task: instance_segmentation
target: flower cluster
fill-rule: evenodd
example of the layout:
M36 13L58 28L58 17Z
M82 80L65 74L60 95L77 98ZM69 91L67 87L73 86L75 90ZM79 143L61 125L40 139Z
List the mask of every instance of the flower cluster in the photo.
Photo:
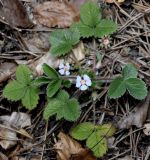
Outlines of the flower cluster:
M59 73L62 75L66 75L66 76L70 75L70 67L69 63L63 64L65 63L61 63L59 66Z
M92 84L90 77L88 75L84 74L83 76L77 76L76 81L76 87L83 91L88 89L88 86L89 88ZM70 75L70 67L69 63L63 64L65 63L61 63L59 66L59 73L62 75L66 75L66 76Z

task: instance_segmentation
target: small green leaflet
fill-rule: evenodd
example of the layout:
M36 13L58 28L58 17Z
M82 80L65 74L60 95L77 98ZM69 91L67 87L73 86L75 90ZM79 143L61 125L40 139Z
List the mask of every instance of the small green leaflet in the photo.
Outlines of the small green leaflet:
M44 72L46 75L48 77L52 79L58 79L59 77L59 75L56 70L55 72L55 69L54 69L45 63L44 63L42 67Z
M80 124L73 128L72 129L70 132L70 135L74 138L78 140L84 140L88 138L92 133L94 131L95 127L92 123L88 122L83 122L85 123L80 123Z
M130 78L125 81L126 87L130 95L134 97L136 99L142 100L143 99L147 96L147 91L146 84L144 83L145 82L137 78Z
M147 88L145 82L141 80L138 78L136 78L138 73L136 69L133 65L129 64L128 64L124 67L122 75L122 77L119 77L113 80L109 87L108 94L110 98L118 98L122 96L126 91L127 90L131 96L135 98L136 99L140 100L144 99L147 95Z
M62 118L63 118L69 121L73 121L77 120L77 119L80 115L80 107L77 100L73 98L69 99L69 96L67 92L63 90L61 90L55 97L50 99L48 104L45 109L43 115L44 113L44 119L47 120L51 117L51 116L56 115L56 119L58 120Z
M30 78L31 74L31 72L29 68L25 65L20 65L17 67L16 74L16 80L11 81L11 82L6 85L3 91L3 96L7 98L9 100L16 101L21 100L24 107L25 106L27 109L31 110L36 107L36 106L38 102L39 96L39 92L38 88L34 85L32 83L32 79Z
M124 78L124 79L133 78L137 78L138 72L136 68L131 64L127 64L123 69L122 74Z
M89 137L86 142L86 146L91 149L96 157L102 157L105 153L106 155L107 149L108 151L107 141L105 137L100 136L98 131L96 131L92 133Z
M52 52L50 53L56 56L61 56L66 54L70 52L74 46L75 45L79 42L80 38L80 34L79 31L75 30L73 31L70 29L60 29L58 30L57 30L51 33L50 38L51 48L50 52Z
M106 123L108 124L98 125L97 124L96 128L99 133L99 135L103 137L103 136L108 137L110 137L114 135L116 131L116 128L110 123Z
M123 96L126 91L126 88L123 77L119 77L115 79L114 79L110 85L109 87L108 94L109 97L115 99L120 97Z
M81 123L75 127L71 129L70 134L72 137L78 140L86 140L86 144L89 149L91 149L96 157L101 157L107 152L108 148L107 143L107 139L105 138L113 136L116 131L116 129L111 123L100 125L95 125L89 122L84 122L82 123Z
M86 25L92 27L96 26L99 22L101 17L100 10L98 6L97 7L96 3L90 2L90 1L81 6L80 10L80 14L81 22Z
M53 97L60 88L61 86L62 81L59 79L57 80L53 80L50 82L49 83L47 87L47 96L49 97Z
M116 31L117 30L117 26L113 21L109 20L101 19L101 13L99 8L95 3L90 1L86 3L81 6L80 13L80 20L79 22L72 25L71 28L76 29L78 29L80 33L83 38L86 38L94 36L95 38L99 37L98 38L109 35Z

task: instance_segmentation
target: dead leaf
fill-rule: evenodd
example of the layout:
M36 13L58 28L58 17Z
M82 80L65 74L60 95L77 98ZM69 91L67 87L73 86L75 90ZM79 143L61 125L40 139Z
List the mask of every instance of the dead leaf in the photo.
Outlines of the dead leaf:
M33 25L28 16L24 6L23 5L21 1L17 0L0 0L2 1L2 5L0 7L0 15L5 18L3 19L6 20L10 25L23 27L24 28L31 27Z
M3 147L1 148L8 149L14 146L15 145L16 145L18 139L15 132L12 131L5 128L2 128L0 125L0 145Z
M78 62L79 61L80 61L84 59L85 57L85 50L83 42L81 41L77 46L76 48L72 49L74 56ZM73 57L72 54L71 57Z
M45 63L54 68L57 68L59 65L63 60L59 59L60 58L55 57L51 54L48 52L38 60L36 61L32 64L31 63L31 67L35 72L35 74L40 75L44 74L43 73L42 65Z
M2 123L8 126L14 127L19 129L22 128L26 127L31 125L31 119L29 115L25 113L18 112L14 112L10 115L12 116L0 116L0 121L4 122Z
M91 153L88 149L86 149L82 148L82 147L78 142L74 140L69 136L61 132L60 132L58 136L59 140L55 145L56 146L54 146L57 151L57 160L71 160L69 159L76 160L96 160L96 159Z
M122 158L118 158L118 160L132 160L134 159L130 156L128 155Z
M148 123L144 125L145 129L143 131L145 135L150 136L150 123Z
M57 1L49 1L41 4L36 5L34 9L34 13L33 13L40 24L41 24L48 27L55 27L57 26L59 28L69 27L72 23L79 20L79 13L75 7L70 3L66 1L61 1L63 2Z
M134 125L139 128L142 127L142 126L146 119L148 112L148 110L150 106L150 90L147 97L142 103L141 103L136 107L135 108L134 112L129 113L129 115L128 115L118 122L118 128L123 129L129 128L133 125Z
M70 0L71 3L79 10L80 10L80 6L84 4L86 2L90 0Z
M14 112L9 116L0 116L0 123L1 121L0 130L0 145L5 149L11 148L12 146L16 145L17 141L18 141L17 134L20 134L25 137L32 139L32 136L27 133L24 129L22 129L23 127L30 126L31 124L31 119L29 115L25 113L20 113Z
M17 65L14 63L9 62L5 62L1 64L0 67L0 83L7 80L11 75L15 72L16 68Z
M1 151L0 154L0 160L8 160L8 159Z

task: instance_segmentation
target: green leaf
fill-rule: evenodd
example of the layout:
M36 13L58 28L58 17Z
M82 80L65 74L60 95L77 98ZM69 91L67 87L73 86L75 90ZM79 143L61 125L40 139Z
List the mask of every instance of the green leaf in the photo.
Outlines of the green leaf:
M59 76L56 70L51 67L45 63L44 63L42 67L43 67L43 70L46 75L50 78L55 79L59 79Z
M24 105L27 109L31 110L35 108L37 104L39 99L38 90L37 88L33 86L29 86L26 91L24 97L23 96L22 101L23 107Z
M99 135L103 137L103 136L108 137L109 137L113 136L116 131L116 128L110 123L106 124L105 124L98 126L96 127L98 128L96 128L99 134Z
M64 87L68 88L72 87L70 86L72 85L70 80L63 80L63 82L62 82Z
M80 16L82 23L83 23L88 26L93 27L97 25L99 23L101 16L99 7L95 4L97 3L90 2L90 1L88 2L83 4L80 9Z
M62 106L61 100L60 102L58 99L54 98L52 99L50 99L48 104L44 110L43 116L45 120L47 120L52 116L56 114L58 113L56 112L61 112L61 110L60 110Z
M70 133L72 137L78 140L84 140L88 138L92 133L93 132L95 127L92 123L88 122L83 122L85 123L81 123L75 127L71 129Z
M124 78L124 79L133 78L137 78L138 73L137 69L132 65L134 64L127 64L123 69L122 74Z
M50 82L50 78L49 78L45 76L43 76L36 78L33 82L32 80L32 84L36 86L40 86L46 84Z
M59 56L64 55L70 52L74 45L75 45L79 42L80 36L80 34L78 30L73 30L73 31L70 29L60 29L62 30L57 30L51 33L50 40L50 42L52 46L50 51L52 55Z
M31 70L25 65L19 65L16 70L16 77L17 81L23 84L29 84L31 81L31 77L30 79L31 74Z
M57 99L59 99L61 101L67 101L69 98L69 94L64 90L63 90L59 91L59 93L57 95Z
M13 81L12 81L6 85L3 91L3 96L9 100L11 100L16 101L21 99L24 95L26 90L26 86L20 83L15 80Z
M55 98L50 99L48 104L44 111L44 117L46 120L53 115L56 115L56 119L58 119L58 120L62 118L64 118L69 121L75 121L80 115L80 107L77 100L73 98L71 99L69 99L68 93L64 91L60 91Z
M78 101L74 98L73 98L69 100L65 103L65 107L63 109L64 113L63 114L65 119L69 121L74 121L78 119L80 115L80 107Z
M102 19L104 20L101 20L99 24L96 26L95 33L95 37L100 37L98 38L109 35L113 33L117 30L117 26L113 21L109 20L108 20Z
M94 36L94 28L92 28L86 25L81 22L79 22L72 25L73 30L74 29L78 29L80 33L81 37L86 38Z
M117 77L119 78L114 79L111 83L109 87L108 94L109 97L112 98L116 99L117 98L121 97L126 91L126 86L123 78L121 77Z
M144 83L145 82L137 78L128 78L130 79L126 79L125 84L128 91L130 95L139 100L140 100L144 99L147 95L147 91L148 93L146 86L146 84Z
M54 80L49 83L47 87L47 96L49 97L53 97L57 92L60 88L61 86L61 82L62 82L59 78L58 80Z
M107 145L107 141L106 138L100 136L99 134L100 133L96 131L92 133L91 136L90 135L86 142L87 147L91 149L96 157L102 157L105 153L106 155L106 153L108 149Z

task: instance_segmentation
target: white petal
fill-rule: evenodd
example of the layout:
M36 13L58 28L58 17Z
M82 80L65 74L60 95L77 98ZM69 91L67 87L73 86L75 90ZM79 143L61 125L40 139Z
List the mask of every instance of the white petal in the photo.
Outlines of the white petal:
M86 84L87 86L91 86L92 84L91 80L89 79L90 80L86 80Z
M91 84L91 80L89 76L85 75L84 74L83 78L86 82L87 87L88 86L91 86L92 82Z
M62 63L60 63L59 68L60 69L64 68L64 64Z
M80 81L76 81L76 87L79 88L80 88L81 84L81 82Z
M64 75L65 72L64 69L60 69L59 72L61 75Z
M86 85L82 85L80 88L82 91L87 90L88 87Z
M85 80L89 80L91 78L87 75L83 75L83 79Z
M66 76L70 75L70 73L71 72L67 71L65 73Z
M81 77L79 76L78 75L76 81L79 82L81 81Z
M70 69L70 64L68 63L66 63L66 66L69 71Z

